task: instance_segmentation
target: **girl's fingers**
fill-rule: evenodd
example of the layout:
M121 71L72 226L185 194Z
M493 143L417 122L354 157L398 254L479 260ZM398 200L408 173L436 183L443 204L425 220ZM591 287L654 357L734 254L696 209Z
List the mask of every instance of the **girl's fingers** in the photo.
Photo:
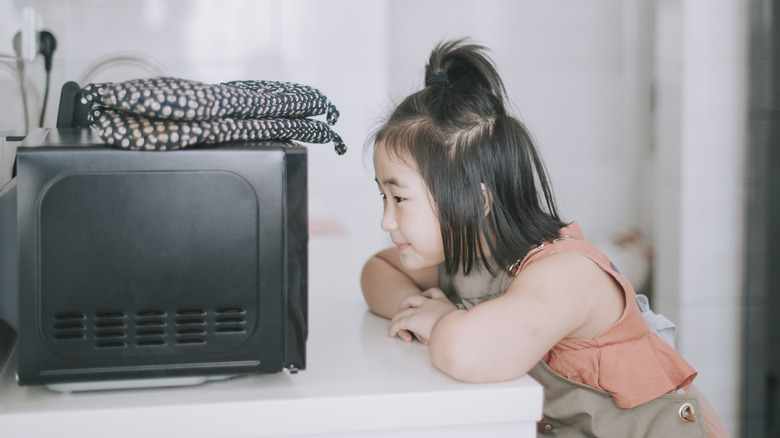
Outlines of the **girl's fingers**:
M411 342L413 339L411 332L407 327L409 318L414 314L415 310L414 308L408 308L394 315L390 322L388 333L389 338L398 336L401 339L407 342Z
M400 311L393 316L390 321L391 326L398 323L400 320L408 317L414 314L416 309L414 308L407 308L405 309Z
M422 295L413 295L403 300L401 304L400 309L406 309L419 307L428 299Z
M411 342L414 338L412 332L409 331L405 329L400 329L396 330L391 330L388 334L389 337L397 337L403 341L407 342Z
M432 288L423 292L422 295L428 298L432 299L447 298L443 291L441 289L437 288Z
M399 334L406 329L401 328L401 319L408 313L410 309L406 309L394 315L390 322L388 330L388 336L393 337L398 336L403 339L403 337Z
M389 337L393 337L397 336L400 339L405 342L412 342L416 338L424 345L428 345L428 340L420 336L415 334L408 330L399 330L396 335L389 335Z

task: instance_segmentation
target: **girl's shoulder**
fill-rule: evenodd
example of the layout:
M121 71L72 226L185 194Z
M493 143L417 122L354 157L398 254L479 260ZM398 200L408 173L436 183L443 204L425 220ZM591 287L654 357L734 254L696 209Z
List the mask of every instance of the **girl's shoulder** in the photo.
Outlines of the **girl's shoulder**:
M571 318L582 318L578 325L567 337L578 339L591 339L609 328L623 317L629 298L633 300L633 289L614 267L606 255L584 239L582 234L575 222L562 230L561 237L552 241L546 242L532 249L520 263L518 275L517 292L528 293L527 288L533 284L533 293L545 295L547 299L560 304L557 311Z
M515 263L520 271L530 264L552 254L561 253L575 253L583 256L589 259L598 265L603 270L614 276L617 272L607 255L586 240L582 231L576 222L572 222L560 230L559 237L551 241L544 242L530 250L523 259Z

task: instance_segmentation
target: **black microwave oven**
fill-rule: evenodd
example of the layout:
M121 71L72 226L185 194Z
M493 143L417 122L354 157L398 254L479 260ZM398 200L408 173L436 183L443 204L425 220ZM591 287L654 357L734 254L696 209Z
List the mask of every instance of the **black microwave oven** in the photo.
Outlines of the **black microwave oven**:
M53 388L77 388L81 385L133 386L133 382L170 382L305 369L307 328L307 149L293 142L238 143L160 152L125 150L107 146L87 128L36 129L18 147L15 177L0 193L0 316L17 332L18 354L17 378L20 385L47 385Z

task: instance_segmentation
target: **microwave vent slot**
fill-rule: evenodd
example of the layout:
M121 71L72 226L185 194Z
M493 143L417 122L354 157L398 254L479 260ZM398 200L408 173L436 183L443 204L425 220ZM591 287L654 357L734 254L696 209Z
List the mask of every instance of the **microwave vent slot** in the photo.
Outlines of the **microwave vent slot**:
M216 332L220 334L241 334L246 332L246 313L245 309L237 307L218 308L215 312L215 320Z
M225 345L220 342L213 344L215 336L225 340L224 336L237 341L249 334L247 309L239 306L225 306L213 308L192 307L175 309L145 308L132 312L105 310L94 312L67 311L55 314L50 322L52 340L64 348L68 345L79 345L83 348L98 350L136 349L142 352L154 347L183 348L188 350L193 347L211 345Z
M136 312L134 321L135 335L135 346L142 348L149 347L158 347L167 345L167 312L162 309L144 309Z
M198 345L206 343L207 312L205 310L196 308L189 308L187 309L180 309L176 311L176 322L175 341L177 345Z
M93 335L95 348L101 349L106 348L123 348L127 346L126 340L128 336L127 332L126 315L120 311L107 310L105 311L96 312L94 316L94 326Z
M53 338L58 341L67 341L82 340L86 338L86 317L84 313L78 312L62 312L54 315L52 327L53 327Z

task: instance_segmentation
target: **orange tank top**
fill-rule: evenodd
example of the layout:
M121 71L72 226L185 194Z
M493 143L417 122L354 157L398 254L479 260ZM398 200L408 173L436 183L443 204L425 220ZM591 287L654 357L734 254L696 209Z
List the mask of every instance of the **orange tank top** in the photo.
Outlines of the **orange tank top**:
M575 221L560 231L565 237L552 242L547 242L531 250L520 264L520 269L541 258L554 253L578 253L590 259L619 284L624 294L626 304L622 317L602 333L590 340L564 339L555 345L543 358L550 368L564 377L610 393L620 408L632 408L654 399L662 395L688 386L698 374L675 350L650 331L637 305L633 287L615 268L606 255L584 240L583 234Z

